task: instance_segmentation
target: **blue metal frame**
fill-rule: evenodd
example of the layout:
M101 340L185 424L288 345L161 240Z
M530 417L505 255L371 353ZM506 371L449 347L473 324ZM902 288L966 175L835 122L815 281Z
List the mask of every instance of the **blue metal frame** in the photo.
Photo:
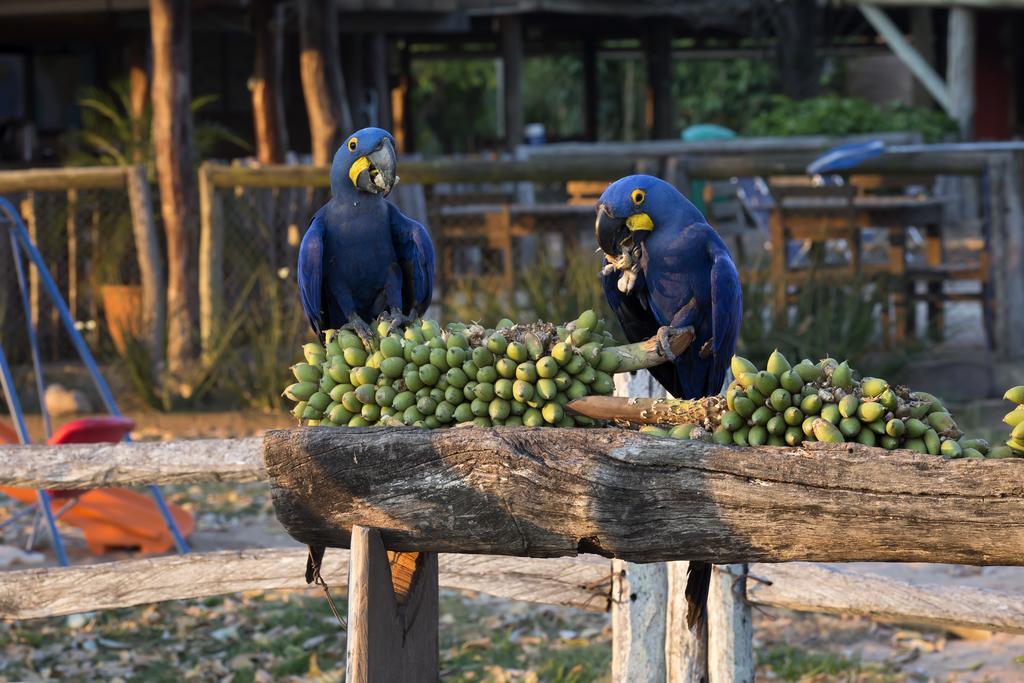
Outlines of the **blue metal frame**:
M41 366L39 362L37 341L30 317L20 255L19 246L37 270L38 276L82 361L86 366L109 414L116 416L121 415L109 386L101 374L89 349L76 327L69 311L38 250L32 242L18 212L8 200L0 196L0 214L5 214L10 226L13 254L18 272L23 301L30 331L29 336L38 384L42 384ZM150 485L149 489L180 553L189 553L189 548L174 519L157 485ZM0 347L5 392L12 414L17 414L19 437L23 443L28 443L28 436L21 410L5 358ZM60 564L67 564L56 530L48 494L44 491L39 491L41 508L46 516L59 558L63 558ZM41 406L49 434L49 417L40 391ZM130 437L126 436L124 441L131 441Z

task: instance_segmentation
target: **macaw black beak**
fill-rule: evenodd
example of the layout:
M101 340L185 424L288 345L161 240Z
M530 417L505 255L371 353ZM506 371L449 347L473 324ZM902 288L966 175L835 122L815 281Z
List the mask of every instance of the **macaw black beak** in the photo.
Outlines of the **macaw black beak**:
M389 139L385 138L374 151L356 160L350 168L349 175L355 187L365 192L387 196L400 179L396 174L396 154L393 146Z
M598 245L607 256L617 256L620 252L622 244L630 235L624 219L613 217L609 209L604 204L600 204L597 209L597 216L595 226L595 232Z

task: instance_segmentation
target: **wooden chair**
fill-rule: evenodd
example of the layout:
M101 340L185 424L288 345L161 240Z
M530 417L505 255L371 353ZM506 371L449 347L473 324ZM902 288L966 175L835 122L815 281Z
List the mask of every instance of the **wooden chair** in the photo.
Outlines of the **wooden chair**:
M568 195L568 204L575 206L595 206L600 196L612 181L569 180L566 184L566 191Z

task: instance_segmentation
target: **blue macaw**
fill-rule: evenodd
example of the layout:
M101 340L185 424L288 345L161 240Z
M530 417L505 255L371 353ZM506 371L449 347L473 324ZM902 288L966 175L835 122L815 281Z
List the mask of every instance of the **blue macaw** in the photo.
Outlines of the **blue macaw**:
M385 199L397 182L394 139L387 131L373 127L360 130L349 136L335 154L330 173L331 199L315 213L299 249L297 275L302 307L317 336L326 329L351 328L365 338L370 333L366 322L386 313L399 322L412 315L424 313L431 301L435 269L435 254L429 235L422 225L406 216L393 204Z
M647 175L632 175L612 183L601 196L597 204L596 236L607 263L600 274L607 301L619 320L629 342L637 342L657 336L660 349L673 361L649 370L674 397L690 399L719 394L734 352L742 315L742 294L737 270L724 242L692 203L667 182ZM692 626L703 614L710 578L711 565L691 561L686 592L688 603L688 623ZM689 348L675 357L668 345L669 332L692 326L696 335Z

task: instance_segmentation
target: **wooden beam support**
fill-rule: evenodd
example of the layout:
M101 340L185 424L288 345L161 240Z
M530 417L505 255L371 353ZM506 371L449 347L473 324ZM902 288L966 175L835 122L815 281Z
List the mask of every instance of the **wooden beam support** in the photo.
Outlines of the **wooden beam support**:
M438 557L436 553L388 553L377 530L356 526L352 531L348 591L349 597L346 680L361 683L418 682L433 683L439 680L438 620L439 613L438 574ZM403 559L410 559L411 576L402 576Z
M647 69L647 91L650 114L648 124L650 137L657 140L674 138L673 83L671 46L672 34L672 22L660 17L649 25L648 36L648 43L646 47Z
M333 0L300 0L298 4L299 14L299 29L301 50L300 61L302 85L310 127L313 163L319 165L329 165L338 147L341 136L352 132L352 117L345 94L343 77L341 71L338 37L337 10Z
M946 81L950 107L947 111L958 122L962 139L969 140L973 138L973 125L975 106L976 23L973 9L961 6L950 6L948 18L947 54L947 74Z
M857 6L865 18L890 47L894 53L915 76L948 115L955 117L956 110L952 95L946 84L928 62L924 59L883 10L876 7L874 3L862 2Z
M249 85L251 93L257 158L261 164L283 163L288 147L287 129L284 112L282 76L284 30L283 5L278 4L277 0L253 0L250 11L254 44L253 74Z
M377 527L390 549L548 557L591 553L634 561L700 560L722 564L758 561L885 561L948 562L983 565L1018 564L1024 552L1024 466L1019 460L950 460L903 451L884 452L856 444L807 444L799 448L742 448L658 438L615 429L464 428L429 431L390 428L340 429L304 428L265 434L265 462L272 481L276 514L288 532L302 543L346 548L353 525Z
M500 17L500 37L503 65L503 95L505 142L507 151L513 151L523 141L524 118L522 92L522 79L524 54L522 18L518 15L508 14Z
M153 133L164 230L166 238L167 280L167 370L175 377L181 378L194 357L195 301L195 246L198 191L194 167L190 80L191 64L191 3L187 0L150 0L150 17L153 52Z
M387 36L382 32L375 32L372 37L371 66L373 85L377 99L376 126L391 131L393 126L392 111L392 96L388 71L388 47Z

